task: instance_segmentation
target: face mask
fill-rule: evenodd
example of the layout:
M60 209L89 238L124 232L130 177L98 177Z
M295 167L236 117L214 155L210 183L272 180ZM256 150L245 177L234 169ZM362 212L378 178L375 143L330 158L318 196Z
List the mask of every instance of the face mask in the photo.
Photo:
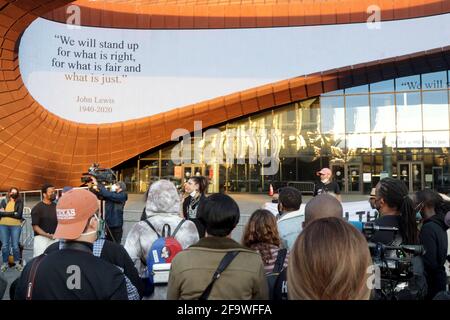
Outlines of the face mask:
M195 190L191 192L190 195L191 197L195 197L197 193L197 191Z
M54 193L52 194L51 194L49 198L51 200L49 201L54 201L56 198L56 194Z
M417 212L416 213L416 221L419 222L422 220L422 216L420 211L419 211Z
M104 233L104 228L105 224L104 220L97 217L97 215L94 215L94 217L97 221L97 230L84 233L80 234L84 236L96 233L98 239L102 237Z
M118 191L117 190L117 186L116 185L112 185L111 187L111 191L114 192Z
M19 198L18 197L18 194L16 193L11 193L10 196L10 198L15 199Z
M327 182L328 184L329 179L324 177L324 178L321 179L322 182L326 184Z

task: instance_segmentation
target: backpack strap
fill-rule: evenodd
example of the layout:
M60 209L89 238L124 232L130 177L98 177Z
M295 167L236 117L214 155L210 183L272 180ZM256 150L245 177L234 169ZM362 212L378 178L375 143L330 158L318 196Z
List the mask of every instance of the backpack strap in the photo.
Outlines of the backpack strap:
M172 236L172 237L176 238L175 237L177 233L180 229L183 224L186 220L184 219L180 221L173 233Z
M214 273L211 281L199 298L199 300L207 300L210 294L214 284L219 277L220 277L222 272L226 269L236 256L238 255L239 251L229 251L231 252L227 252L220 262L220 263L217 269Z
M161 233L162 237L166 238L167 237L171 237L171 228L169 224L164 224L162 228L162 229Z
M146 222L148 226L157 234L158 238L161 238L161 236L155 228L150 222L147 218L145 221L144 219L145 224Z
M46 254L42 254L36 258L35 259L32 264L31 267L28 277L27 285L26 300L32 300L32 295L33 293L36 276L37 271L39 266L42 261L46 256Z
M279 249L278 252L277 258L275 262L274 267L272 272L275 273L279 273L282 271L284 264L285 259L287 254L287 249L285 248L281 248L283 249Z

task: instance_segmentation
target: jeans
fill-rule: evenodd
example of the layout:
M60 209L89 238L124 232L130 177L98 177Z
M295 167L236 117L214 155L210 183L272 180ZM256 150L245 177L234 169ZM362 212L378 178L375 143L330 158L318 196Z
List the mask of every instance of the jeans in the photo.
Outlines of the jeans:
M11 248L12 247L14 259L15 262L19 262L21 258L20 252L19 245L21 230L21 226L10 226L0 225L0 240L2 243L2 255L3 263L7 263Z
M118 244L121 244L121 242L123 234L123 228L121 227L112 227L114 228L109 228L109 230L110 232L107 231L106 238L107 240L115 242Z

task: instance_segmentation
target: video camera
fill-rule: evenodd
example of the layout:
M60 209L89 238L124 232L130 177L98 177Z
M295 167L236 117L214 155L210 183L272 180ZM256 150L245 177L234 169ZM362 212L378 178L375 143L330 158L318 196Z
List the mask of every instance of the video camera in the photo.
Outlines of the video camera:
M426 280L420 275L423 275L423 265L420 256L425 255L425 248L421 245L407 245L391 246L378 243L368 242L374 266L379 269L380 285L375 291L375 299L380 300L412 300L423 299L426 293L424 284Z
M379 300L414 300L423 298L426 294L420 281L426 281L419 276L423 273L423 263L419 256L425 255L425 250L423 246L417 245L387 245L371 242L371 239L376 232L381 231L394 233L392 239L395 239L399 228L395 227L381 226L377 225L373 222L348 221L355 227L366 236L374 267L379 271L375 274L380 278L379 282L374 291L375 294L374 299Z
M82 174L81 181L84 185L92 181L92 176L96 179L98 183L100 183L104 185L109 185L114 184L117 180L116 176L112 170L113 169L107 168L100 168L100 165L97 163L93 163L91 167L88 170L88 172Z

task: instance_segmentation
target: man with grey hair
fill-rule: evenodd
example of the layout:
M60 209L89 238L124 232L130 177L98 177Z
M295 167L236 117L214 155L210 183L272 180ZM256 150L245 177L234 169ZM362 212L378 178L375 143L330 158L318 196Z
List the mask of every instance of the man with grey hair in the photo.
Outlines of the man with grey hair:
M313 221L323 218L334 217L339 218L343 218L343 208L339 200L335 197L329 194L322 194L317 196L312 199L306 204L305 211L305 219L303 223L303 228Z

